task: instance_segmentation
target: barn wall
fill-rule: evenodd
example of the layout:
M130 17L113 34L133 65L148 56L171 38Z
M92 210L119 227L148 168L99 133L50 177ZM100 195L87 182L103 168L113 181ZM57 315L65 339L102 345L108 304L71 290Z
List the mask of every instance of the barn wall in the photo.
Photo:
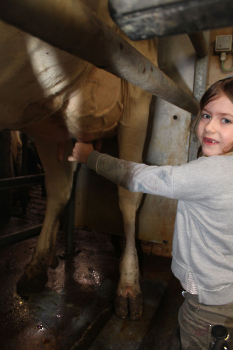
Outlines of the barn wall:
M180 164L188 161L189 155L189 127L191 115L183 110L157 98L153 98L147 136L144 153L144 163L161 165L170 164ZM79 174L77 182L76 201L76 211L75 226L115 234L123 234L123 224L121 214L118 207L117 186L99 176L83 165ZM144 195L142 204L138 211L137 224L137 236L142 242L142 248L144 252L166 256L170 256L172 244L173 230L176 208L176 201L152 195ZM196 57L193 47L187 34L159 39L159 68L187 92L192 93L194 84ZM207 80L207 87L215 81L230 74L221 71L219 57L214 54L214 44L216 35L232 34L232 27L205 33L206 41L210 40L209 49ZM117 157L117 138L104 140L103 151ZM225 66L230 67L232 63L232 59L229 54Z
M214 50L215 46L215 40L217 35L232 35L233 37L233 27L230 27L226 28L218 29L211 31L210 38L209 60L209 67L207 79L207 87L208 87L216 81L224 78L232 74L233 74L233 70L232 72L226 72L222 70L220 65L219 54L215 54ZM231 54L227 54L226 60L224 64L224 67L230 69L233 65L233 55Z
M188 161L189 136L189 127L191 118L191 114L167 102L156 98L153 118L150 118L149 129L151 136L150 141L147 137L146 149L148 145L148 149L145 159L146 164L167 165L179 165ZM139 238L145 241L143 245L144 249L157 255L170 256L172 245L173 232L177 203L177 201L158 196L146 195L144 204L140 210L139 231ZM158 61L160 69L188 93L192 95L194 81L195 59L196 55L193 47L187 35L176 36L161 38L159 41L159 46L158 50L159 54ZM156 244L149 244L145 242L156 242Z

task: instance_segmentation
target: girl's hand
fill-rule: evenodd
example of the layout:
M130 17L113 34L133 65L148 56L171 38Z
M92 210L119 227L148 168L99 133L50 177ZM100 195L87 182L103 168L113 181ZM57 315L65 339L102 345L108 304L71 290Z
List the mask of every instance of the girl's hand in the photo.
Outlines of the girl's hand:
M74 161L86 164L88 159L89 154L94 150L92 143L88 143L76 142L76 143L73 149L72 156L70 156L68 157L68 161Z

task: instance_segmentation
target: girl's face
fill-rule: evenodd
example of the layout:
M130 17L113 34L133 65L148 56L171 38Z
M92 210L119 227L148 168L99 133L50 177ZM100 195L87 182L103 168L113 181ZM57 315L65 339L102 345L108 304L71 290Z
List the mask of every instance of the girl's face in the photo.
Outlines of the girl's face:
M203 154L206 156L220 155L227 152L232 148L233 140L233 104L226 95L221 95L221 96L207 104L202 111L200 120L197 129L197 135L201 144Z

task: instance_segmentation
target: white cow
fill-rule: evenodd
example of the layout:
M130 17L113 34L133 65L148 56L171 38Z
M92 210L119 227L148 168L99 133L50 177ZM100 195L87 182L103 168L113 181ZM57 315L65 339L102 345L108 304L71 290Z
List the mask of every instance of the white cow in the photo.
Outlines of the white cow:
M45 182L47 194L47 202L46 213L42 230L31 262L26 266L24 274L19 281L17 286L19 294L25 295L42 290L47 281L47 267L55 268L58 263L55 253L56 239L62 212L70 196L74 167L74 163L68 162L67 158L72 152L72 146L71 137L87 142L113 135L117 130L119 146L119 157L129 161L141 162L146 133L151 95L141 89L74 56L55 48L48 44L7 24L0 22L0 129L20 130L31 135L34 139L45 173ZM135 246L135 220L136 212L141 200L141 193L131 193L119 187L119 203L123 216L126 241L125 247L120 264L120 276L115 305L117 315L123 318L127 316L129 303L131 319L137 319L142 313L142 299L139 282L139 274L137 254ZM83 1L89 5L96 15L116 31L120 32L116 25L109 17L106 0ZM134 47L145 55L152 63L157 64L157 46L154 40L137 42L130 42Z

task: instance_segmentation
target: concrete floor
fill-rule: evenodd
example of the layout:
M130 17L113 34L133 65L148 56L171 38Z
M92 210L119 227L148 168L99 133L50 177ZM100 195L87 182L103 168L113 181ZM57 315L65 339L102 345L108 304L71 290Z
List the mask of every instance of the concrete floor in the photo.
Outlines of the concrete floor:
M57 254L60 260L59 265L55 270L49 269L49 280L43 292L39 294L32 295L26 300L21 298L16 292L16 283L23 273L25 265L30 261L38 238L32 238L0 249L0 350L7 350L107 350L144 350L148 349L171 350L179 350L179 343L175 336L177 328L177 312L182 301L181 288L178 282L172 275L170 268L171 259L138 253L141 275L141 283L144 299L144 311L142 317L137 321L131 321L128 317L123 320L117 318L114 314L113 301L119 275L118 267L120 252L110 235L91 231L75 230L75 253L65 260L65 236L63 232L58 233ZM12 217L11 221L1 228L1 234L16 226L18 231L25 225L26 219Z

